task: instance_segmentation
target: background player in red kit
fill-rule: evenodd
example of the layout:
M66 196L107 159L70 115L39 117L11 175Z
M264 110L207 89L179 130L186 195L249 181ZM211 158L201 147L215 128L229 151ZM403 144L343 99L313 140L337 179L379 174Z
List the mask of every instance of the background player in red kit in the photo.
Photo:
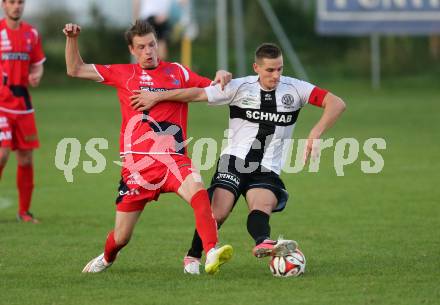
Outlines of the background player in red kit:
M137 90L163 91L181 88L198 87L206 87L211 84L211 80L200 76L179 64L161 61L157 55L158 49L157 40L153 27L145 21L138 21L125 33L130 53L136 58L137 64L98 65L84 63L80 55L78 47L79 26L75 24L67 24L63 31L66 36L66 62L68 75L75 77L97 81L116 88L121 105L122 119L120 142L120 151L123 161L122 177L116 204L116 217L114 230L109 233L106 241L104 253L93 259L84 267L83 272L101 272L112 264L120 250L129 242L136 223L145 206L149 201L157 199L162 192L174 192L190 204L194 211L196 226L201 237L206 255L205 271L210 274L217 273L220 265L229 260L232 254L232 247L227 245L217 249L217 225L213 217L207 192L186 151L185 146L188 104L173 102L164 102L147 112L139 112L131 109L129 97ZM230 80L231 75L224 71L218 71L215 80L223 83Z
M42 48L40 36L35 28L21 20L25 4L25 0L2 0L2 7L4 11L5 18L0 21L0 45L1 63L8 78L8 85L13 97L9 99L0 98L0 123L0 132L10 131L12 138L7 141L0 141L0 178L9 156L10 149L16 152L17 160L17 184L19 199L19 206L17 220L36 223L38 222L29 211L34 184L33 173L33 150L39 147L35 118L30 95L27 88L29 84L33 87L38 86L43 74L43 64L45 57Z

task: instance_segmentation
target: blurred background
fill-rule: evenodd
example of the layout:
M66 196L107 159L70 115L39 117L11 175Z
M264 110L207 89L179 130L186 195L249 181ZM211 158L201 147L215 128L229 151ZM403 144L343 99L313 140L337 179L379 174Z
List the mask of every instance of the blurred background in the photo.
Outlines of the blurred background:
M244 0L172 0L169 15L169 21L172 27L169 43L169 51L168 60L184 62L200 73L211 76L219 66L229 69L236 76L252 73L251 67L254 49L262 42L269 41L280 43L273 26L267 16L264 4L268 4L275 14L276 18L308 77L315 83L337 78L348 79L356 79L370 81L371 69L371 36L366 34L360 36L320 35L316 31L317 5L318 1L296 0L272 0L266 1ZM43 37L43 45L48 59L45 65L46 70L43 85L69 81L64 75L64 39L61 30L65 22L75 22L82 25L81 52L85 61L95 63L123 63L129 60L126 44L123 38L123 33L130 25L133 19L133 1L109 0L83 0L73 1L27 0L24 19L37 26ZM380 73L383 81L405 78L428 80L436 77L440 71L440 40L438 35L429 33L424 35L389 34L380 38ZM285 74L300 76L287 59ZM236 13L242 14L237 25ZM229 53L222 55L222 48ZM222 9L226 14L221 16Z
M26 0L24 19L37 27L42 36L47 59L41 87L31 89L42 147L35 152L36 185L32 211L43 223L37 227L15 223L17 203L14 158L9 161L0 184L0 304L16 305L141 304L171 305L200 304L272 304L387 305L439 304L440 243L437 235L440 230L440 189L437 185L440 169L439 83L440 61L440 0L148 0L154 8L168 9L167 19L172 26L168 47L168 61L183 61L200 74L213 77L217 67L226 68L236 76L252 73L253 51L262 42L276 42L282 47L285 57L285 75L308 78L312 83L332 91L347 102L347 110L334 127L325 134L324 139L357 139L359 146L344 145L344 153L356 155L357 159L345 166L345 176L337 176L334 165L334 148L327 148L322 153L319 173L305 169L297 174L283 173L282 177L291 195L286 210L271 219L273 237L280 235L298 240L307 259L307 275L297 281L270 280L269 267L249 254L254 244L246 231L247 206L241 199L221 233L221 240L234 246L234 262L213 279L203 276L189 280L180 267L194 228L192 211L175 194L165 194L147 208L130 246L110 271L96 277L82 277L80 271L88 260L102 250L103 238L114 223L114 205L120 173L118 150L120 115L118 99L113 88L66 76L64 54L65 40L62 29L67 21L82 24L80 47L84 61L90 63L128 63L130 59L123 33L133 21L134 13L141 15L146 11L134 8L132 0ZM221 145L229 118L229 107L208 107L201 102L190 106L188 134L196 139L212 137ZM58 144L65 138L76 138L81 144L81 152L73 170L74 182L69 184L55 162ZM360 169L372 160L362 146L370 138L386 139L386 149L375 148L384 160L383 170L376 174L366 174ZM293 139L305 139L322 114L322 108L308 106L301 113ZM98 163L87 152L86 143L97 138L108 139L108 149L98 149L105 157L105 170L87 174L85 165ZM209 183L214 168L201 171L205 183ZM65 162L74 153L65 151Z

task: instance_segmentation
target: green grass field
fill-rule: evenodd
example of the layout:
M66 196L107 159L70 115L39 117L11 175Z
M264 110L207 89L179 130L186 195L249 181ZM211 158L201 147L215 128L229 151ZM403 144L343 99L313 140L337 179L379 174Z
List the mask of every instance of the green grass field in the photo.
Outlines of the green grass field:
M319 173L282 174L292 198L285 211L271 218L273 237L283 234L287 238L296 239L307 258L307 274L300 278L276 279L270 274L267 260L260 261L251 255L253 243L245 228L247 212L244 201L240 201L234 213L220 232L221 242L233 244L235 252L234 259L215 276L188 277L182 273L182 258L188 248L193 230L192 210L174 194L166 194L146 208L131 242L108 272L94 275L81 274L82 267L93 257L102 252L104 240L114 221L114 201L119 179L117 144L120 120L119 107L113 90L99 86L33 90L42 147L36 153L36 186L32 210L42 221L41 225L18 224L15 219L17 197L15 187L15 159L11 158L0 185L0 305L70 304L85 305L168 304L190 305L227 304L318 304L322 305L361 304L438 304L440 297L440 241L440 189L437 185L440 171L439 88L434 85L390 83L380 92L371 92L368 82L336 82L321 84L345 99L348 106L342 120L324 137L329 138L355 138L361 143L358 161L345 167L345 176L338 178L333 167L333 149L324 150ZM213 108L202 105L192 105L190 109L189 134L195 137L213 137L220 140L227 123L227 108ZM77 137L83 145L79 166L74 170L74 183L67 183L62 173L54 164L56 145L64 137ZM103 152L107 160L106 170L99 174L85 174L81 162L91 160L83 149L89 138L107 138L111 147ZM386 163L381 173L368 175L361 172L361 162L370 160L362 153L362 145L367 138L386 138L387 149L380 152ZM321 111L309 105L300 115L295 137L304 138ZM211 170L202 172L206 183L210 180Z

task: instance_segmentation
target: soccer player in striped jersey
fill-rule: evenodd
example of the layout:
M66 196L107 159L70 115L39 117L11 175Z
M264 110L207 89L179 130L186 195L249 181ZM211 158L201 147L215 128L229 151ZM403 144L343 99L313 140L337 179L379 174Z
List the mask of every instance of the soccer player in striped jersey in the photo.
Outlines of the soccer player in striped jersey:
M139 92L131 98L133 108L139 111L152 110L161 105L161 100L173 100L187 103L193 101L208 101L208 105L229 105L230 111L228 146L222 151L209 191L212 197L212 210L219 226L224 223L241 195L245 197L249 210L247 221L247 230L256 243L252 253L257 257L283 255L296 249L297 243L292 240L271 240L269 220L272 213L284 210L289 194L279 176L281 172L283 151L293 133L300 110L308 103L323 108L323 115L310 132L307 143L305 159L309 157L314 139L319 139L324 132L333 125L345 109L345 104L340 98L325 90L304 81L289 77L282 76L283 68L283 59L281 51L277 45L266 43L257 48L255 55L254 71L258 75L234 79L222 90L219 86L175 90L161 93L147 92ZM202 250L199 237L196 230L190 249L184 259L184 272L198 275Z
M30 212L31 201L34 185L33 158L33 150L39 147L39 143L34 113L28 86L37 87L43 75L45 56L42 48L41 39L36 29L32 26L21 20L25 4L25 0L2 0L2 6L5 17L0 20L0 46L1 64L8 77L8 86L13 96L11 99L0 99L0 121L6 122L0 129L3 134L7 128L12 136L9 140L0 142L0 177L9 157L10 151L15 151L17 158L17 184L19 199L17 219L24 222L37 223L39 222Z
M77 44L81 29L77 24L67 24L63 31L66 36L66 63L68 76L91 80L116 88L120 103L122 116L120 139L120 152L123 162L120 185L116 203L116 217L114 229L108 234L103 253L89 262L84 268L82 272L100 272L111 266L120 250L129 242L138 219L147 203L153 200L157 200L161 193L174 192L184 199L193 208L197 231L199 232L206 255L205 270L208 274L214 274L219 271L219 266L231 258L232 248L228 245L217 248L217 225L211 211L209 196L201 181L200 175L187 155L186 146L186 137L188 105L173 101L165 102L153 110L140 113L131 108L129 99L136 90L157 91L166 91L181 88L197 87L202 88L211 85L212 81L193 72L180 64L162 61L158 57L158 48L156 35L154 29L148 22L139 20L125 33L130 53L136 58L137 64L100 65L83 63ZM229 72L219 70L214 81L223 84L231 79Z

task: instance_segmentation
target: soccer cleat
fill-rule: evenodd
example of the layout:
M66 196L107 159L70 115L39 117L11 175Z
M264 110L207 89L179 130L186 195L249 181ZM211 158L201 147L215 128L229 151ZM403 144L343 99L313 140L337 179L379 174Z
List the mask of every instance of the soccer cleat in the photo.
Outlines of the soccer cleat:
M209 274L215 274L219 271L219 267L231 259L233 253L233 249L230 245L226 245L219 248L213 248L208 252L206 256L205 267L205 272Z
M86 265L82 271L82 273L96 273L104 271L106 269L112 265L112 263L109 263L105 261L104 257L104 253L93 259Z
M200 275L200 271L199 268L201 264L200 262L200 258L198 258L190 256L185 256L183 261L184 265L184 273L187 274L196 275Z
M297 248L297 242L293 240L289 240L279 239L277 241L266 239L261 243L257 245L253 248L253 255L258 258L270 256L284 256L295 251Z
M17 220L20 222L24 222L38 224L40 221L34 217L32 213L28 212L24 212L26 213L18 213L17 216Z

